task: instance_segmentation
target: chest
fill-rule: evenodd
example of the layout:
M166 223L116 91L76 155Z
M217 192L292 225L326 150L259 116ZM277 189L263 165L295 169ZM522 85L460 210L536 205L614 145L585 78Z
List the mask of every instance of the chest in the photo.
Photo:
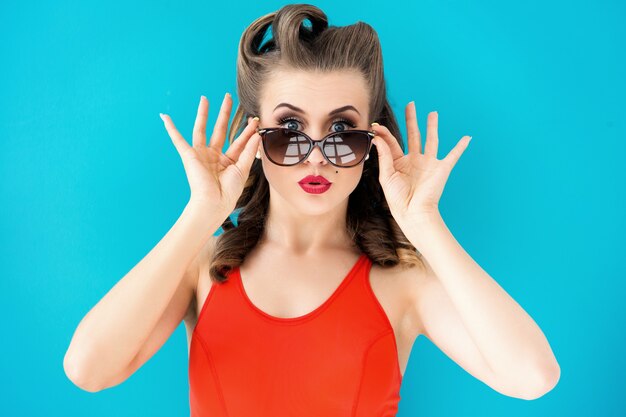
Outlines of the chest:
M293 258L280 261L274 260L247 259L240 268L241 283L244 295L254 307L271 316L281 318L291 318L306 315L328 302L358 259L358 255L353 254L349 256L330 258L316 262L295 262ZM390 322L394 331L401 374L404 375L411 349L416 337L410 324L409 315L411 299L406 295L412 293L408 287L411 283L393 268L384 268L372 264L368 278L371 289ZM195 299L196 312L200 312L211 288L211 283L207 268L201 268ZM195 321L187 326L189 345Z

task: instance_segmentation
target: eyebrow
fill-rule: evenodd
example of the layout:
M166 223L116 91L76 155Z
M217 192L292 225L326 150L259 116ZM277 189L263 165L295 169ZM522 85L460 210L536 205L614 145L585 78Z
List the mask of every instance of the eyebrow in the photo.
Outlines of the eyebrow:
M338 113L342 112L346 110L353 110L358 114L360 115L359 111L353 106L351 105L348 105L341 107L331 111L328 115L331 116ZM282 103L278 104L273 111L281 107L286 107L291 109L302 114L306 114L305 111L299 108L288 103Z

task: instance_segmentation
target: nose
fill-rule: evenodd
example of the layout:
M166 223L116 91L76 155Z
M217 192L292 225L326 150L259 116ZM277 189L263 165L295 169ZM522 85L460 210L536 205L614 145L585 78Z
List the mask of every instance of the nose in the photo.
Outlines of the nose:
M328 161L327 161L322 153L321 148L317 145L320 143L316 143L311 152L305 161L306 163L316 165L323 165L328 164Z

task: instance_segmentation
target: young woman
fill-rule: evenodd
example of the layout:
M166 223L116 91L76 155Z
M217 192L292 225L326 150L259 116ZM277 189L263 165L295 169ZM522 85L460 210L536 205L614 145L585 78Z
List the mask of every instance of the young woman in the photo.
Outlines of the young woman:
M465 135L445 158L438 159L437 112L429 113L424 149L413 102L405 110L408 150L405 155L397 121L387 99L381 49L375 30L363 22L343 27L328 26L326 14L312 5L288 5L251 23L241 38L237 67L239 105L235 113L226 153L222 153L233 102L226 93L208 145L206 139L208 101L201 97L191 147L180 134L169 116L163 115L164 124L184 164L191 191L190 201L177 222L156 247L89 312L77 329L65 359L66 374L79 386L94 392L123 382L156 352L184 319L188 331L191 416L392 416L397 412L401 382L413 343L420 334L426 336L462 368L502 394L528 399L539 397L551 389L559 378L559 367L547 341L535 322L458 244L439 215L438 203L449 174L471 139ZM228 216L236 209L238 214L236 228ZM213 237L220 225L225 233Z

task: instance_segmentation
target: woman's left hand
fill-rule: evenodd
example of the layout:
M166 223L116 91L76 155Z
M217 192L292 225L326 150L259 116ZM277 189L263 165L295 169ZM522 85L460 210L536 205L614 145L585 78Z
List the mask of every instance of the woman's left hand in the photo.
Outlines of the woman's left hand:
M431 220L434 216L439 216L438 204L446 182L454 166L467 147L471 137L464 135L443 160L437 160L438 138L438 115L436 111L428 114L425 153L421 154L421 136L418 127L414 101L406 106L405 113L407 129L408 155L404 154L397 140L384 125L375 125L370 128L377 134L373 141L379 156L379 180L391 212L397 222L406 220L412 223Z

